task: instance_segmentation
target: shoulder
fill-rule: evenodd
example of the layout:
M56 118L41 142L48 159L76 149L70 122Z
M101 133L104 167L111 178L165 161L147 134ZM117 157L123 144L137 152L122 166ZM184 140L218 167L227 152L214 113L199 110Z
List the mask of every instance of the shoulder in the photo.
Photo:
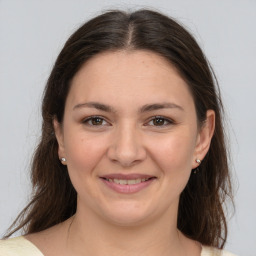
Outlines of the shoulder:
M238 256L236 255L235 255L227 251L218 249L211 247L206 246L202 246L202 249L201 256Z
M22 236L19 237L13 238L12 238L4 240L0 240L0 256L43 256L43 254L30 242Z

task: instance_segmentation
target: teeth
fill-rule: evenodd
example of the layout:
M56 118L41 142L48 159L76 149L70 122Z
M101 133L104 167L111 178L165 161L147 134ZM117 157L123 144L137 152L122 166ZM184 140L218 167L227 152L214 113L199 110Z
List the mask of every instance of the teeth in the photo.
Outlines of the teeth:
M128 180L118 179L106 179L110 182L113 182L117 184L126 185L128 184L129 185L137 184L143 182L144 182L150 179L151 178L143 178L141 179Z
M128 180L128 183L129 185L136 184L136 180Z

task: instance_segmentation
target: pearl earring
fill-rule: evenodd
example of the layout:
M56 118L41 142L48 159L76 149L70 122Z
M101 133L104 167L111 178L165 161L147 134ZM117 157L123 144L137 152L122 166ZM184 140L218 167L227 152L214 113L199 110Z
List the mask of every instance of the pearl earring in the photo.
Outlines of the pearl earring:
M62 157L60 160L64 166L66 163L66 158Z
M198 167L196 167L193 171L194 175L195 174L199 172L199 165L201 164L201 160L199 159L197 159L195 160L198 165Z
M196 159L196 162L200 165L201 164L201 160L200 159Z

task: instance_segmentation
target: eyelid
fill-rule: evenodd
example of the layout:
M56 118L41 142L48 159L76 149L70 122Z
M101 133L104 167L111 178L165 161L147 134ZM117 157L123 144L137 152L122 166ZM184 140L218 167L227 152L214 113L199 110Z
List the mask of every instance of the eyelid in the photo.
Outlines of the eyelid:
M150 126L159 128L163 128L167 126L174 125L175 123L176 122L172 119L168 117L158 115L156 116L151 117L145 122L144 126ZM93 115L82 119L82 123L91 127L97 127L99 128L105 126L109 126L113 125L104 117L99 115ZM90 121L95 118L102 119L105 124L101 124L97 125L89 124L89 120ZM151 122L155 120L156 119L163 119L165 123L166 124L160 125L148 124Z
M159 116L154 116L149 119L146 123L145 126L152 126L156 127L161 128L171 125L175 124L175 121L172 119L164 116L160 116L158 115ZM150 122L156 119L163 119L163 120L168 122L168 124L160 125L159 126L155 125L149 125Z
M89 116L83 119L82 118L82 123L89 126L93 127L97 127L98 126L98 127L107 126L111 125L109 121L104 117L99 115L91 115L93 116ZM87 123L93 119L95 118L98 118L104 120L102 121L106 122L106 124L98 125L95 125L89 124Z

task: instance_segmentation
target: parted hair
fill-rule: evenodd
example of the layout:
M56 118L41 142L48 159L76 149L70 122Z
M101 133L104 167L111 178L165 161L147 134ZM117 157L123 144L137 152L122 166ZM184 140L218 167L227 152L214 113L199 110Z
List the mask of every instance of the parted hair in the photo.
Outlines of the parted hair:
M156 53L170 62L176 69L187 84L193 97L199 126L203 125L206 118L206 112L210 109L214 110L216 117L215 130L208 153L202 162L196 174L192 171L188 183L180 196L177 225L180 231L190 238L199 241L201 244L223 248L227 237L227 224L224 212L224 202L227 197L232 199L232 195L225 135L223 127L223 109L218 84L213 71L210 65L195 39L183 26L173 19L155 11L142 9L132 12L127 12L118 10L108 11L88 21L72 34L63 47L54 65L46 85L42 102L42 134L32 160L31 171L31 177L33 188L33 193L30 202L17 218L4 237L8 237L18 230L22 230L24 234L38 232L64 221L76 213L77 194L70 180L66 167L60 163L58 152L58 145L54 131L53 120L55 118L62 123L66 99L74 76L85 62L97 54L108 51L125 50L129 51L146 50Z

